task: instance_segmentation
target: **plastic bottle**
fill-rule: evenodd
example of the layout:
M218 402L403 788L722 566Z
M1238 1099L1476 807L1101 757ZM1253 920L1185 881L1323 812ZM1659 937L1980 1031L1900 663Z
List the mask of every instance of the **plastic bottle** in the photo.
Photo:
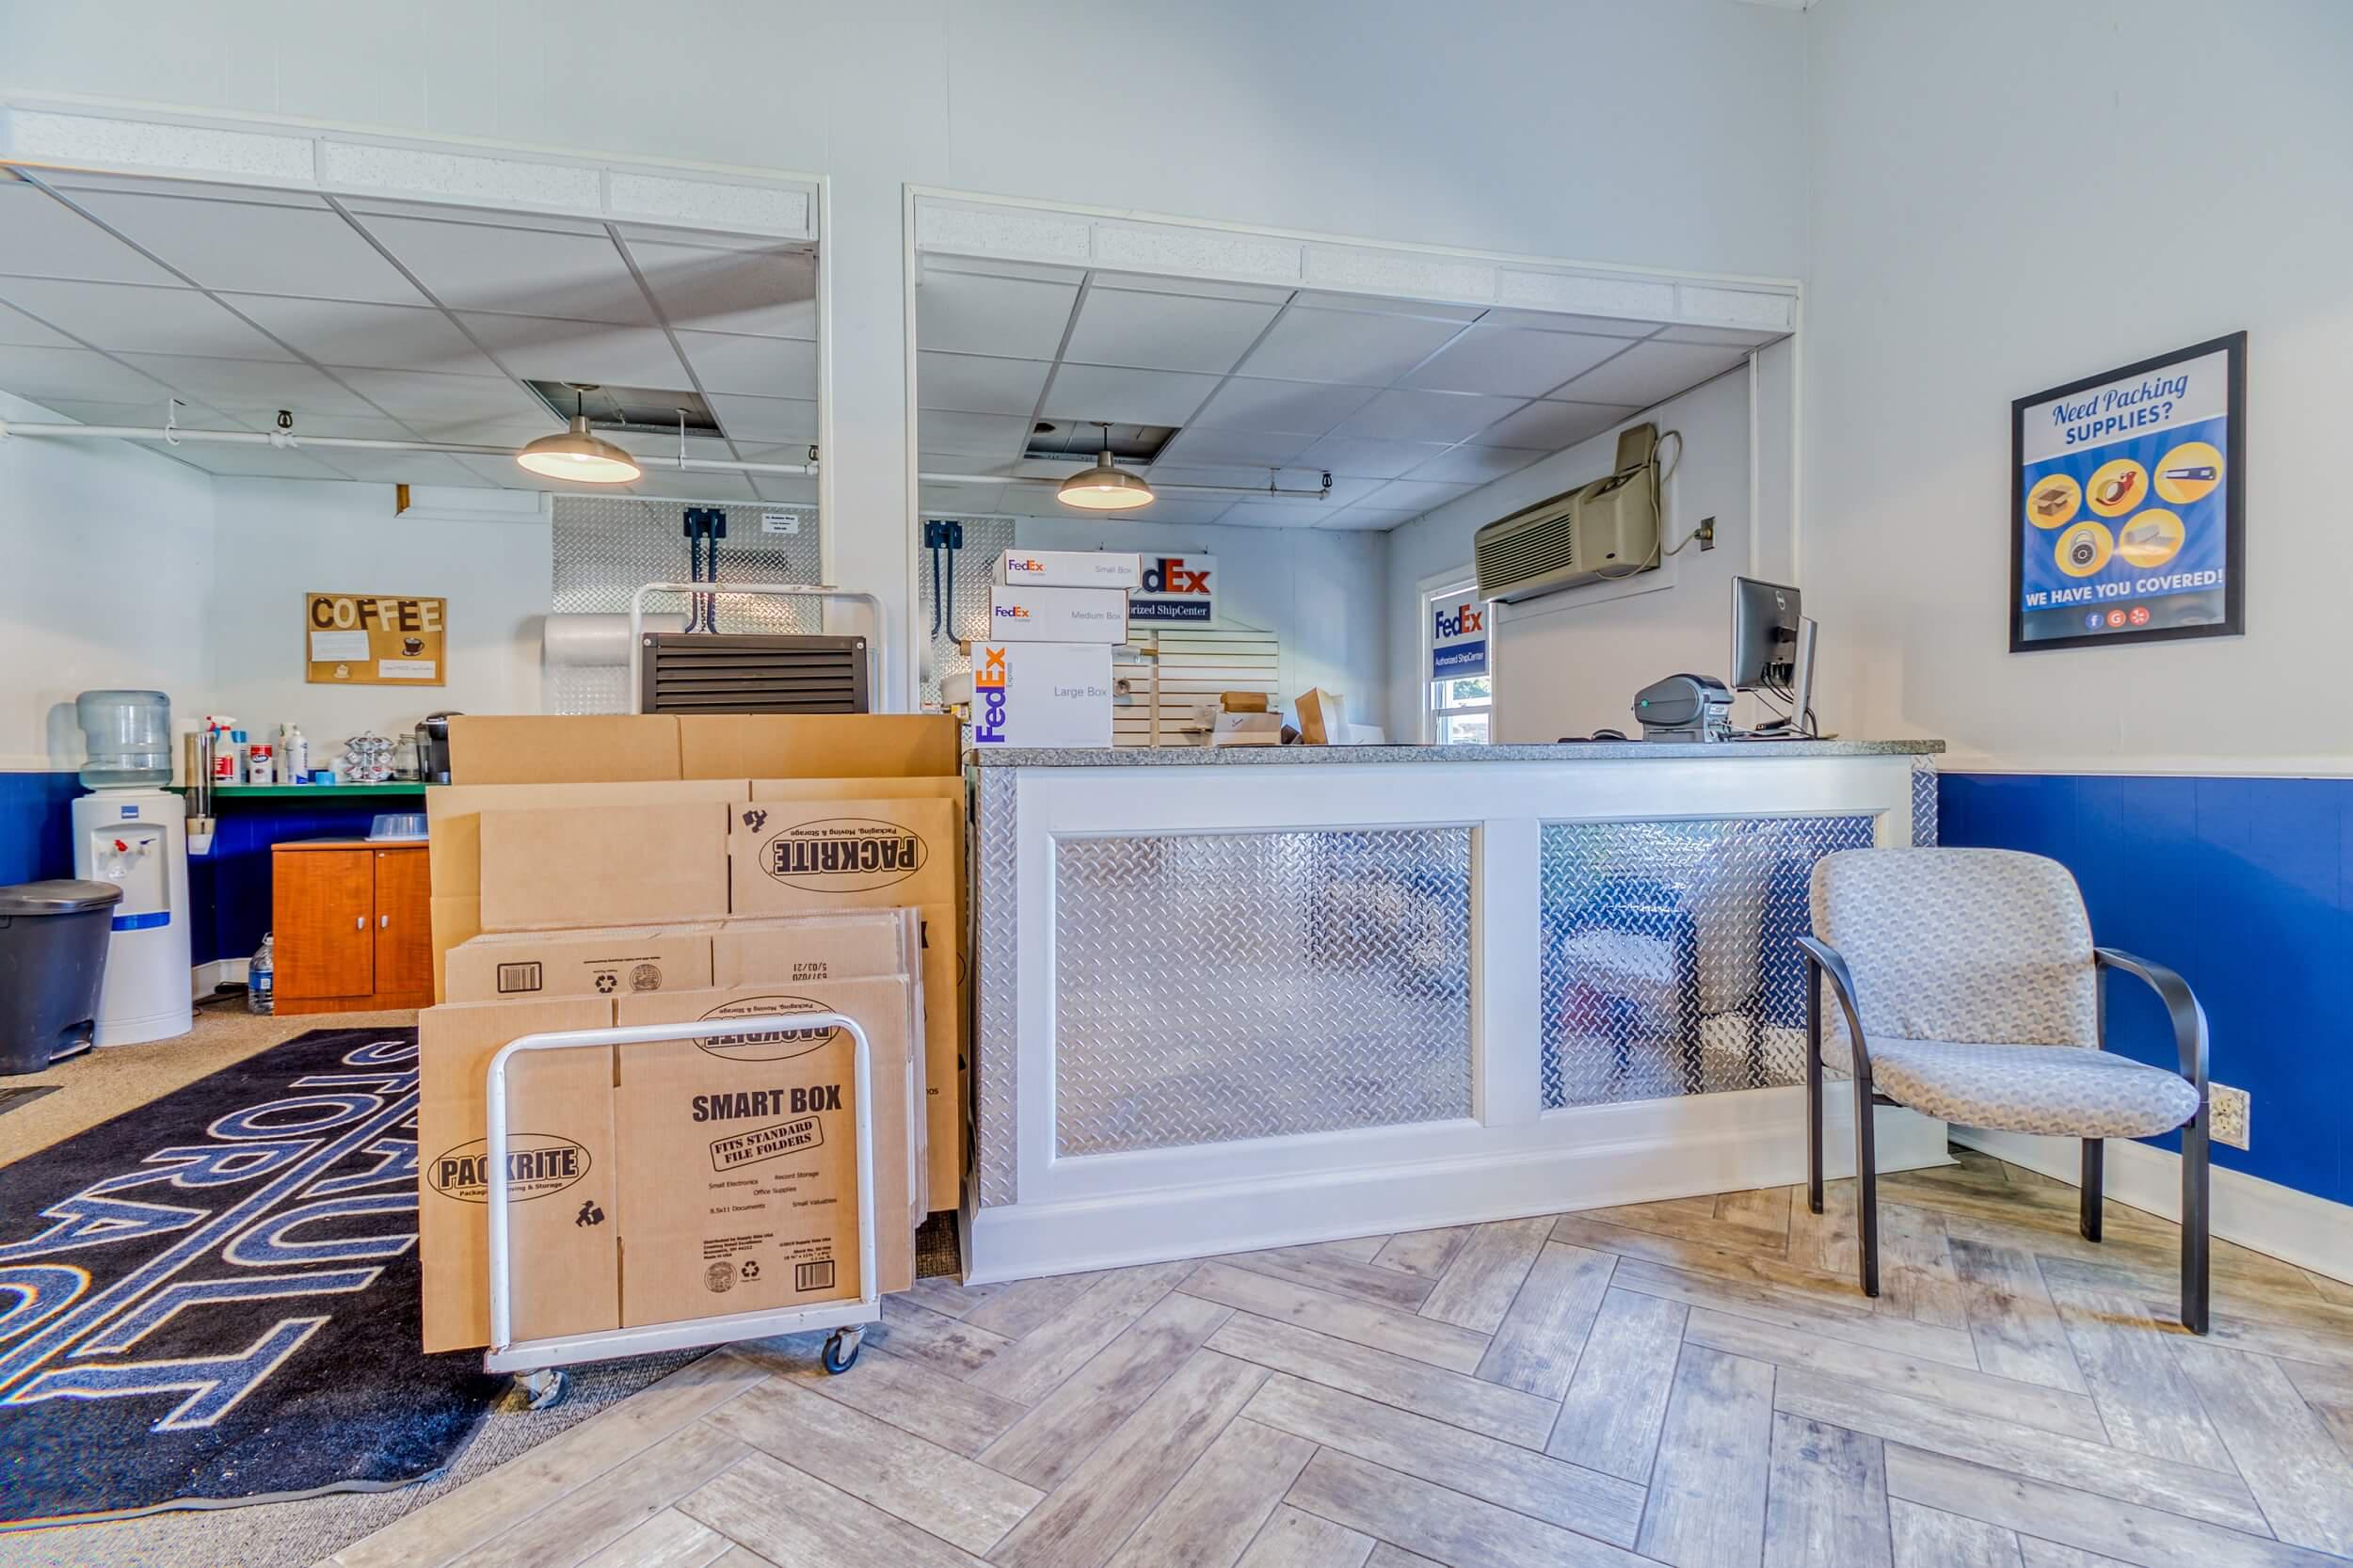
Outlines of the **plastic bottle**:
M279 757L279 771L281 781L289 783L308 783L310 779L308 743L296 725L290 723L282 727Z
M248 782L247 751L248 742L247 732L241 729L232 729L230 733L231 749L233 760L231 775L224 782L232 784L242 785Z
M268 786L277 782L275 751L269 742L251 742L247 748L247 783L258 786Z
M248 977L248 1012L259 1015L274 1014L274 934L266 934L262 944L249 962Z

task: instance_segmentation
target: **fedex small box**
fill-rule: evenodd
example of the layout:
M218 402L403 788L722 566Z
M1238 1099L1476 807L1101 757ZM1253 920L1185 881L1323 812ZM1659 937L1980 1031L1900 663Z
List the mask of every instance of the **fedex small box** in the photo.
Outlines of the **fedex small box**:
M975 642L972 646L971 740L975 746L1066 747L1107 747L1112 744L1112 648L1107 645L1003 642Z
M1128 638L1128 594L1120 589L1079 587L1037 587L997 584L991 586L989 618L985 638L990 641L1118 645Z
M1136 552L1007 550L996 562L995 582L1000 584L1021 586L1063 586L1133 589L1141 586L1141 558Z

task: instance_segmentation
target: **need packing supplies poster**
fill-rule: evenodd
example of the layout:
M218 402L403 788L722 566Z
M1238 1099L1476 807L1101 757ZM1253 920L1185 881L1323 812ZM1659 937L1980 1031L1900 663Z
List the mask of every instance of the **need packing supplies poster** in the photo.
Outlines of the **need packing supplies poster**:
M2243 446L2243 333L2021 401L2013 405L2017 491L2014 500L2012 650L2233 633L2241 631L2242 487L2236 468Z

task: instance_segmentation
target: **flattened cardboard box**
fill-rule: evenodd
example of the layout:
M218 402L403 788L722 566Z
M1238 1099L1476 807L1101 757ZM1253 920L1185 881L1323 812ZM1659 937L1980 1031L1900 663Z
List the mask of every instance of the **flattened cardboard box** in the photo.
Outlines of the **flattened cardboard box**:
M520 1339L554 1336L619 1327L618 1174L613 1120L613 1055L609 1049L583 1048L527 1054L508 1073L513 1328ZM423 1274L423 1350L432 1352L480 1347L488 1340L488 1189L485 1073L495 1051L524 1033L610 1026L614 1004L602 998L434 1007L419 1015L421 1086L418 1141L420 1253Z
M684 715L678 718L682 776L688 779L796 778L837 778L869 780L921 776L954 776L960 773L960 726L952 714Z
M726 1149L712 1153L711 1105L696 1121L696 1096L784 1090L802 1085L803 1060L824 1048L840 1049L840 1083L849 1083L847 1032L770 1030L620 1051L616 1124L620 1150L624 1326L759 1309L777 1291L790 1305L792 1279L763 1278L782 1256L763 1260L750 1281L738 1274L722 1289L708 1272L707 1243L741 1262L810 1231L780 1223L779 1203L803 1212L831 1207L850 1227L848 1250L834 1252L838 1272L855 1273L856 1195L848 1153L814 1167L792 1160L793 1192L769 1192L771 1172L736 1179ZM915 981L877 978L623 998L616 1016L624 1025L784 1013L841 1011L865 1027L872 1051L875 1241L879 1288L886 1293L910 1288L914 1276L913 1229L920 1221L923 1118L910 1113L919 1095L913 1015L918 1000ZM753 1114L725 1116L728 1137L775 1125ZM691 1173L678 1150L701 1147ZM856 1123L848 1121L836 1141L846 1150ZM856 1294L856 1282L818 1297Z
M679 720L672 715L459 715L448 721L453 785L564 783L592 781L674 780L681 777Z
M869 978L920 976L920 932L914 910L905 908L787 917L732 919L718 925L712 936L712 986L723 989Z
M966 982L967 968L959 944L960 927L952 904L924 905L919 912L923 995L924 1053L923 1081L926 1111L927 1204L934 1209L954 1208L960 1204L965 1144L963 1123L963 1042L967 1037L969 998Z
M942 799L862 798L854 800L739 801L730 808L728 850L731 910L736 917L954 903L961 876L955 803Z
M481 813L481 920L487 931L497 932L682 922L723 918L728 913L727 819L712 803L567 808Z
M495 934L477 936L448 952L446 962L446 999L453 1002L483 1002L541 998L610 996L664 990L708 989L712 984L712 944L717 922L670 927L615 927L578 931Z

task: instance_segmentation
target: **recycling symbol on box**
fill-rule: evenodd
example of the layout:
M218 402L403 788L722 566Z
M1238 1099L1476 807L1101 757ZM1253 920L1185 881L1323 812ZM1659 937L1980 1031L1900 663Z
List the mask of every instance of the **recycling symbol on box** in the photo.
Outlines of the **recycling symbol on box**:
M740 1272L741 1277L746 1281L756 1280L760 1275L760 1268L757 1259L747 1259L741 1265Z
M596 975L595 987L600 994L610 994L617 989L618 980L616 975L609 970Z

